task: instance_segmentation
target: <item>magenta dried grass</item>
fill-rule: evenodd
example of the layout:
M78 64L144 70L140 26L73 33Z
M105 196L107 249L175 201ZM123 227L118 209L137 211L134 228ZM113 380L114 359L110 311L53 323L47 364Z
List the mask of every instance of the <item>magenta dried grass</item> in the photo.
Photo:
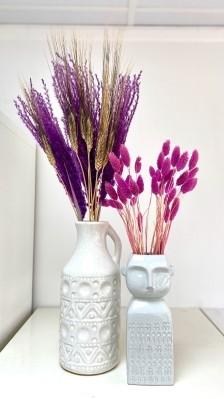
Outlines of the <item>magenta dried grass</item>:
M105 184L106 190L110 198L105 204L105 206L111 206L117 209L123 221L133 253L138 254L163 254L169 237L171 226L179 210L181 199L186 193L192 191L195 187L197 183L195 176L198 171L196 165L198 161L198 151L194 150L189 161L189 156L187 150L181 154L179 146L174 147L170 156L170 141L166 140L163 144L156 163L157 169L151 165L149 168L149 175L151 179L151 190L148 207L144 212L141 211L140 202L140 197L145 188L144 181L140 173L141 169L141 157L137 157L134 165L135 179L131 173L131 158L128 150L126 146L120 147L120 156L118 160L111 153L108 160L118 169L119 162L123 164L123 168L122 173L116 172L114 182ZM151 243L148 243L149 212L152 198L155 195L156 207L156 214Z

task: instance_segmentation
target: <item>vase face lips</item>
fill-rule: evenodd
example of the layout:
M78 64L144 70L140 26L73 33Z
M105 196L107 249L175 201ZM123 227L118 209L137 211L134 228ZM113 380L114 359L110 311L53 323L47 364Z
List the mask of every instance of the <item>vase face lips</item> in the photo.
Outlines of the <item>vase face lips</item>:
M127 286L129 290L135 298L141 299L148 300L152 298L160 298L167 294L170 288L171 278L171 273L170 268L166 266L150 265L136 265L132 263L131 265L128 265L126 272L126 278Z

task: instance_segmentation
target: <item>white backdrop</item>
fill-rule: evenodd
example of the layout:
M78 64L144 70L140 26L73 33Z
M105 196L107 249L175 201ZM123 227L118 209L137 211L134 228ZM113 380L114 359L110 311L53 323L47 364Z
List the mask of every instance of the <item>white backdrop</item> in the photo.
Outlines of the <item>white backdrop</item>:
M170 138L173 145L180 145L182 149L191 151L196 147L200 153L200 166L199 183L195 191L184 198L180 211L173 225L166 253L175 270L171 290L167 297L167 301L170 306L224 307L224 234L223 230L224 210L224 170L223 166L224 138L224 28L131 28L124 31L124 59L133 65L133 72L143 71L141 82L140 101L127 140L127 144L133 156L141 155L145 166L144 177L148 178L148 165L155 161L163 141ZM75 218L69 202L53 171L42 153L38 150L37 157L36 205L34 273L34 307L45 306L55 306L59 305L60 275L62 267L72 254L75 244ZM0 51L1 56L0 75L1 96L0 101L0 109L16 122L20 124L12 101L20 91L17 79L18 75L28 78L31 76L37 85L43 77L50 82L50 75L44 52L47 52L46 35L53 28L45 27L8 27L0 26ZM121 263L125 264L131 251L121 222L115 211L106 209L102 213L101 219L107 219L117 231L122 239L123 247ZM80 28L80 35L91 37L93 44L93 57L95 68L99 70L102 28ZM129 299L129 294L122 278L122 305L126 305Z

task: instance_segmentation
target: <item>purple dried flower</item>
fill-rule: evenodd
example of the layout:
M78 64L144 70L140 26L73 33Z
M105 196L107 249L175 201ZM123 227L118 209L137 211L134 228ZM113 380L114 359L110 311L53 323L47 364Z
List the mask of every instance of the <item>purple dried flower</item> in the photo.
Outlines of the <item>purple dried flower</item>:
M172 189L167 196L167 205L168 205L172 202L176 195L176 188L172 188Z
M172 178L176 171L176 169L174 168L172 169L170 169L169 173L165 176L163 180L165 181L163 182L166 182Z
M127 202L127 196L125 196L123 192L119 186L118 185L117 191L118 197L121 202L125 205Z
M122 177L117 173L115 173L115 179L117 183L119 190L120 193L122 193L122 196L125 197L127 198L125 199L131 198L131 193L130 189L128 185Z
M195 149L192 153L191 157L189 161L189 170L191 170L195 168L197 164L199 158L199 154L197 150Z
M184 194L193 190L195 187L197 183L197 178L190 178L192 179L188 179L181 187L181 192Z
M190 172L186 171L184 172L180 175L176 181L176 185L179 186L180 186L186 182L188 178L189 174L189 173Z
M141 165L142 167L141 162L141 158L139 155L136 159L135 164L135 172L138 173L141 171Z
M109 161L114 171L115 172L120 173L121 167L120 161L118 157L112 152L110 152L109 155Z
M184 169L188 161L188 153L187 151L183 153L180 157L176 165L176 167L177 171L181 171L180 170Z
M62 112L63 133L54 115L47 87L43 80L43 95L34 90L32 83L26 93L26 102L18 97L17 109L21 118L47 155L49 160L54 167L60 181L63 185L77 211L77 216L85 214L88 202L91 220L99 217L99 210L100 204L106 197L105 182L113 182L114 172L122 174L123 160L119 161L120 148L125 142L130 125L138 103L141 73L131 78L128 74L122 75L119 71L119 52L114 52L109 41L103 48L103 61L107 55L107 60L103 64L103 82L92 71L88 60L83 59L83 52L76 48L72 55L68 54L66 46L62 46L56 41L52 47L53 58L52 63L52 76L54 92ZM104 85L104 78L107 66L114 72L109 75L108 85ZM122 156L126 165L128 164L128 152L121 148ZM112 150L114 155L111 162L107 162L107 152ZM85 193L83 189L85 184Z
M171 163L170 158L166 157L168 158L165 158L165 159L162 166L161 172L163 177L166 177L170 171Z
M200 168L196 167L190 171L188 177L188 179L195 177L195 176L197 173L199 169Z
M129 181L129 187L131 191L131 194L135 196L138 196L139 192L139 187L137 183L132 179L132 176Z
M170 210L168 205L165 210L164 216L164 220L166 224L167 223L169 219L170 214Z
M158 195L159 193L159 188L157 179L154 177L153 176L151 183L151 190L153 194Z
M151 177L154 177L155 173L156 173L154 168L151 166L149 168L149 173Z
M116 200L117 200L118 196L116 191L112 185L109 182L105 182L105 188L108 195L109 195L111 199Z
M45 83L43 81L44 91L44 96L33 87L32 82L30 82L30 87L26 91L26 95L29 102L29 108L22 99L18 98L17 108L19 115L23 121L47 155L49 160L54 167L59 180L63 185L73 205L76 210L78 219L82 220L84 217L87 209L85 196L82 187L82 182L83 180L80 172L80 168L75 155L67 145L62 132L59 126L57 119L53 114Z
M141 233L143 226L143 217L141 213L142 212L139 212L137 218L138 224L138 228Z
M171 159L171 164L174 168L175 167L180 157L180 148L181 147L178 146L174 147L174 148L172 152Z
M163 152L160 152L160 153L157 159L157 166L160 171L162 168L163 163L164 159L164 155Z
M167 193L172 190L172 189L174 186L174 181L173 176L171 179L166 182L165 187L165 192Z
M156 170L155 174L154 178L155 177L158 182L162 180L162 175L160 171L158 170Z
M170 221L173 221L177 213L179 208L180 202L179 198L176 197L173 202L171 207L170 216Z
M132 178L130 174L128 174L125 180L125 181L129 187L130 184L130 181Z
M127 204L125 212L120 214L125 224L130 242L133 250L137 253L148 253L155 254L164 253L165 248L169 235L171 225L178 212L180 205L180 199L182 195L192 190L197 185L197 179L194 177L199 169L195 167L191 170L186 169L177 174L185 167L188 161L188 155L187 151L180 155L180 148L176 146L172 154L172 160L165 154L169 154L170 146L169 140L163 144L163 153L158 155L157 164L158 168L156 171L151 165L149 171L151 178L151 194L156 195L156 218L154 231L152 237L151 248L145 246L143 234L147 236L148 214L149 206L146 212L146 223L143 225L143 217L140 211L139 193L144 190L144 182L142 176L139 175L136 182L129 173L125 180L116 172L115 177L118 187L117 192L119 200L124 204ZM132 196L127 197L127 186ZM194 162L196 162L197 153L195 151ZM172 162L177 166L171 166ZM138 231L132 228L136 226ZM139 169L135 167L135 171ZM151 195L150 197L150 205L151 203Z
M162 151L165 157L166 156L169 154L170 150L170 140L168 140L164 142L162 147Z
M120 169L119 174L122 175L124 166L124 164L121 158L119 159L120 163Z
M130 200L130 205L133 206L135 205L137 201L137 197L132 197Z
M122 160L124 165L127 167L131 166L130 165L131 159L130 161L130 156L129 152L127 148L124 144L121 144L120 149L120 156Z
M103 199L101 203L102 206L105 207L109 207L110 205L110 200L108 199Z
M122 210L123 208L123 206L119 201L111 199L109 201L108 199L109 206L110 206L118 210Z
M139 175L137 179L137 182L136 182L138 186L139 192L140 195L144 190L144 183L143 179L141 175Z

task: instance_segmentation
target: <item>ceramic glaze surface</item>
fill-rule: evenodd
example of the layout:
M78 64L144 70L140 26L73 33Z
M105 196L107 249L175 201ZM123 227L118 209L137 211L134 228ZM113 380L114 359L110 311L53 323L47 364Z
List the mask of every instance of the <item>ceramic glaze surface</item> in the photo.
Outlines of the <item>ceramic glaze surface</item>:
M149 385L171 385L174 383L173 360L173 343L172 320L171 312L162 298L170 289L170 282L173 271L168 264L165 256L161 255L133 255L130 260L124 273L126 277L127 286L133 296L129 304L127 312L127 374L128 384Z
M68 370L80 374L98 374L107 371L116 366L119 360L120 303L120 272L118 264L120 257L121 244L119 238L107 222L99 222L97 223L91 222L89 227L86 222L77 226L78 234L77 247L72 258L64 268L62 275L61 290L60 346L60 362L63 367ZM115 254L113 257L109 255L106 245L106 236L108 233L114 241L115 245ZM84 252L80 249L84 248Z

